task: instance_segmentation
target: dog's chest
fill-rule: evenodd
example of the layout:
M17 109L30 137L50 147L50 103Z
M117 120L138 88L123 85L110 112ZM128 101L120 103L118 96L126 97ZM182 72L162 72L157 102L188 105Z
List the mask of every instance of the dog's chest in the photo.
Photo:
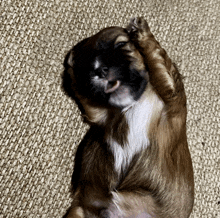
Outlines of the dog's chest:
M148 139L148 134L152 118L154 115L154 113L159 113L155 109L155 105L159 103L157 96L152 96L142 101L138 102L126 111L124 112L129 128L127 138L127 143L123 145L118 144L115 140L111 139L109 141L110 147L114 156L114 164L116 172L120 173L120 172L128 167L134 156L136 154L147 148L150 144L149 137Z

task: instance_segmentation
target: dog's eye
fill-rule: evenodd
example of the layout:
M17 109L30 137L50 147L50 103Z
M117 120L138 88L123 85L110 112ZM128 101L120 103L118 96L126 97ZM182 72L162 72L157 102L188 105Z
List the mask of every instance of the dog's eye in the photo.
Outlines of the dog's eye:
M119 43L115 44L115 48L121 48L127 44L127 42L125 41L120 41L122 42L117 42Z

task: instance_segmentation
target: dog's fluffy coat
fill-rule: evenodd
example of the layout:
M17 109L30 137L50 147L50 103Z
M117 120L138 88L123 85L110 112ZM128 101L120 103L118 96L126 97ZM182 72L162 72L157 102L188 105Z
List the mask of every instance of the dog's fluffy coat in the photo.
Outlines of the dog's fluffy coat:
M181 76L170 59L151 33L147 24L142 18L134 18L126 29L118 27L106 28L95 35L82 41L71 50L67 58L67 71L71 77L72 85L76 97L82 106L85 117L91 124L91 128L77 151L74 178L74 198L71 209L68 213L67 218L116 217L133 217L146 218L150 217L177 218L188 218L192 210L194 186L192 165L187 143L186 132L186 99Z

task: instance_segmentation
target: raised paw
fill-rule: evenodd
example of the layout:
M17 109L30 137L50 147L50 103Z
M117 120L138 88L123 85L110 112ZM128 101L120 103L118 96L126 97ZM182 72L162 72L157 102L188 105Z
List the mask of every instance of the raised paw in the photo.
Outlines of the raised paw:
M128 24L127 30L130 34L132 36L136 38L137 37L139 38L150 33L150 31L149 27L147 23L144 19L145 18L139 17L135 17L137 18L132 18L130 21L129 26Z

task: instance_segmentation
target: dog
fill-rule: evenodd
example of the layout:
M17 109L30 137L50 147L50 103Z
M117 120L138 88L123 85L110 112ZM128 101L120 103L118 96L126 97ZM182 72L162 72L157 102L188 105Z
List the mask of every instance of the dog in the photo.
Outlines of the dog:
M66 217L71 218L148 218L152 217L163 218L188 218L192 210L194 198L194 184L192 164L187 142L186 129L186 97L182 77L164 49L160 45L153 36L146 21L142 18L133 18L126 28L116 27L105 28L96 34L78 43L68 54L66 60L66 70L70 79L71 89L80 105L84 117L91 127L78 149L75 161L75 168L73 176L73 203Z

